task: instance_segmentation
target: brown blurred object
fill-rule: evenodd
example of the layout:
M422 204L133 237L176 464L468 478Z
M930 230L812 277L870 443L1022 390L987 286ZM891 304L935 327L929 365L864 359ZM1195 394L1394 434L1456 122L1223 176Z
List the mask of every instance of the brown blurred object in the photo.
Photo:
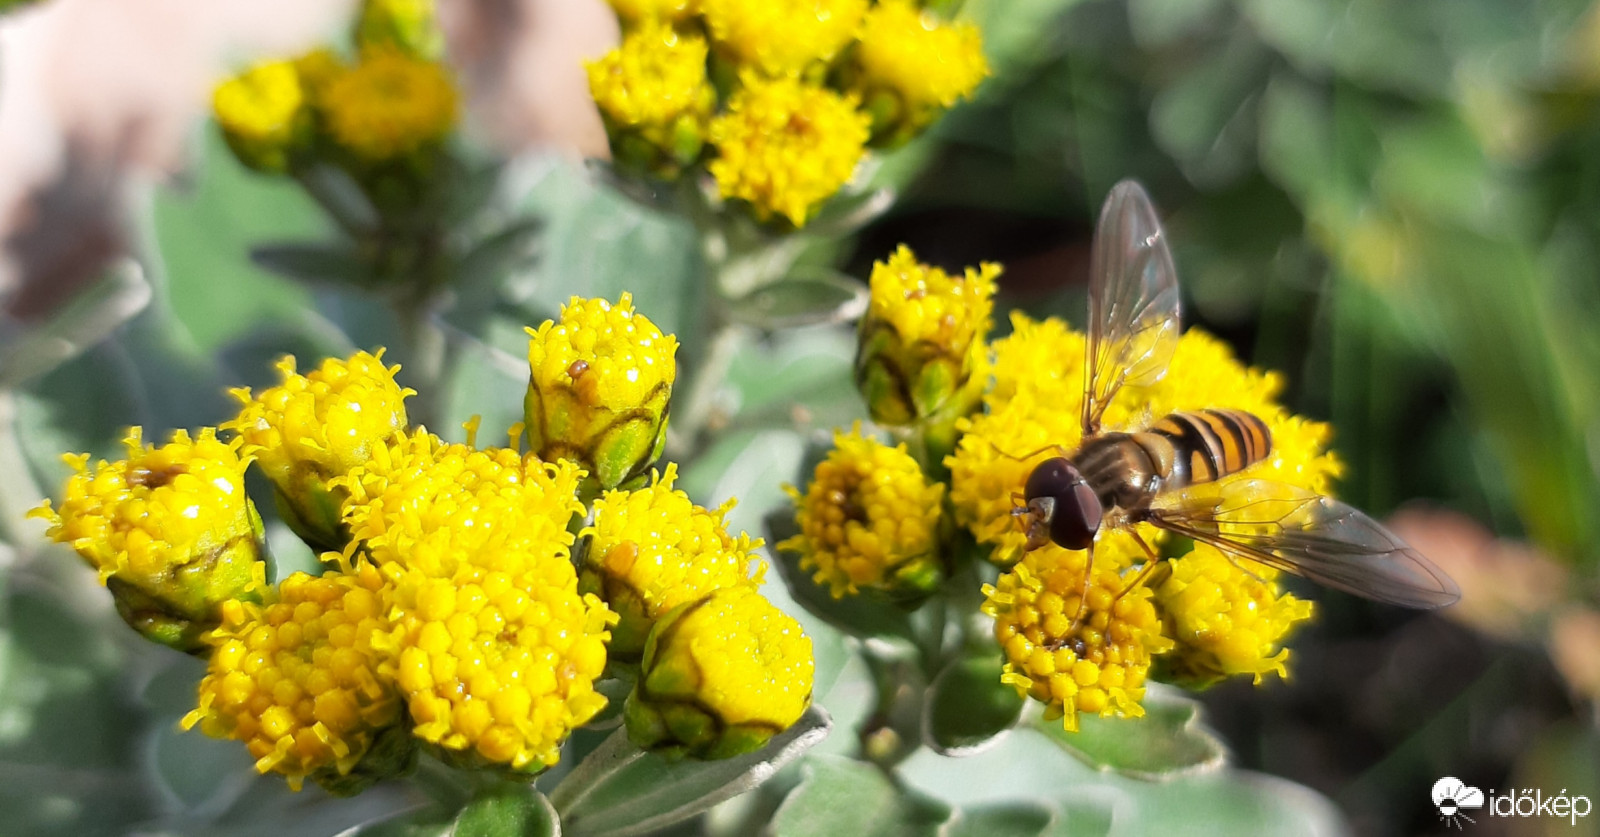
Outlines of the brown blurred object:
M1460 601L1442 612L1447 617L1496 638L1509 641L1522 641L1537 637L1553 610L1566 601L1569 572L1535 547L1519 541L1496 538L1490 530L1466 515L1443 509L1409 508L1396 513L1389 521L1392 530L1431 559L1457 582L1463 594Z
M1600 613L1585 607L1576 607L1558 614L1550 626L1549 651L1553 664L1578 697L1591 701L1600 700Z
M598 58L618 44L619 35L615 15L603 0L441 0L438 7L452 62L460 73L472 118L501 150L512 155L534 148L549 148L588 157L609 158L609 147L599 115L590 96L584 62Z

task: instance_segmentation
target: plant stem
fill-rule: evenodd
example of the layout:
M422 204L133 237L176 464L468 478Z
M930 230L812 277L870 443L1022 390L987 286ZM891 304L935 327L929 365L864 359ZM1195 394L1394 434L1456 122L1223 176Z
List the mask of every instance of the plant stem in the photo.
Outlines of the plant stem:
M686 460L699 453L703 446L702 437L712 416L718 392L725 382L734 360L743 346L745 336L743 328L713 313L715 321L707 349L698 368L694 371L692 381L681 408L673 411L669 432L667 456L671 459Z
M395 307L406 349L406 366L407 378L417 393L407 407L410 424L440 429L437 423L443 419L443 405L447 394L442 385L448 365L449 343L444 330L437 321L433 309L436 301L432 295L414 299L401 299Z
M27 538L27 512L40 503L44 495L34 480L23 453L17 434L17 404L14 392L7 388L0 388L0 472L7 476L0 484L0 540L22 549L25 542L36 542L37 536Z

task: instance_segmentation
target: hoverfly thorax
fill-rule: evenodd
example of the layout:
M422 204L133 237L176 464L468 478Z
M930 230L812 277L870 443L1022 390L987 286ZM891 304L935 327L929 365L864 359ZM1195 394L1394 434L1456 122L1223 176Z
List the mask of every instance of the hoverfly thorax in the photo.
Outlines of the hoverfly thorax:
M1024 491L1025 506L1017 510L1023 516L1023 527L1028 539L1027 548L1032 549L1051 542L1069 550L1083 550L1091 545L1102 521L1104 510L1100 499L1071 461L1063 457L1052 457L1035 467L1028 478Z

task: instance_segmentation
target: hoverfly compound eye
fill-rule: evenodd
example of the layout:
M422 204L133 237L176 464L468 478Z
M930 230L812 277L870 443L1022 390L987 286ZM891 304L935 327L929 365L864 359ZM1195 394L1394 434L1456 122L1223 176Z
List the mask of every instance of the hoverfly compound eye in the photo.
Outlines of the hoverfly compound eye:
M1073 483L1082 481L1081 477L1068 459L1061 457L1055 457L1038 464L1031 473L1024 488L1024 498L1029 501L1043 497L1058 497L1071 491Z

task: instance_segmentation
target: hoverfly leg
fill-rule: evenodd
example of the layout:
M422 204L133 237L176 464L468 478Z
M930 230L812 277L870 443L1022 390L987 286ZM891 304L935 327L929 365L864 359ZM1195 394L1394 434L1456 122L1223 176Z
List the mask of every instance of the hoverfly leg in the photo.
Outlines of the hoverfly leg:
M1092 541L1087 548L1084 574L1080 589L1080 601L1068 632L1069 635L1077 630L1087 613L1087 599L1091 586L1094 557L1094 545Z
M1264 585L1269 584L1266 580L1254 572L1239 563L1235 557L1226 550L1220 549L1218 551L1224 556L1233 567L1244 573L1254 580Z
M1127 532L1143 550L1148 557L1140 571L1130 583L1126 585L1113 601L1112 606L1131 591L1142 585L1153 587L1163 582L1171 573L1170 564L1158 555L1135 529L1129 528Z
M1019 456L1007 453L992 441L985 440L999 456L1019 462L1024 462L1041 453L1054 449L1062 456L1066 456L1068 452L1059 444L1053 443L1042 446Z

